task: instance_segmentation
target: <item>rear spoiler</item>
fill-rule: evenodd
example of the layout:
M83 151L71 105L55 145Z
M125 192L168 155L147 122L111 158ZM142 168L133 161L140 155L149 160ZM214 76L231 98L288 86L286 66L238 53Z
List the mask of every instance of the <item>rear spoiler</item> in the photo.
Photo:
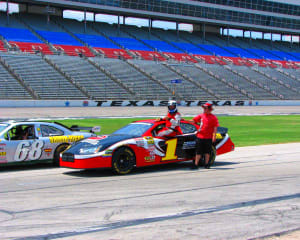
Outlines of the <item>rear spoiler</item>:
M101 130L100 126L88 127L79 127L78 125L74 125L69 128L73 131L79 131L83 130L91 132L91 133L100 132Z
M217 129L217 133L219 133L223 135L227 134L228 132L228 128L222 127L218 127Z

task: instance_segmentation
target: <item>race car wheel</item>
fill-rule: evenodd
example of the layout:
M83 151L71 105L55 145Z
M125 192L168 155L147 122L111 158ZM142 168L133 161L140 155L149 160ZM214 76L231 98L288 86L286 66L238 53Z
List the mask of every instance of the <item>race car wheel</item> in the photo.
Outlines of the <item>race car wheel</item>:
M127 174L133 169L136 162L136 158L134 153L130 148L126 147L121 147L114 152L112 159L112 168L115 173L120 174Z
M216 156L216 151L215 147L212 147L212 148L209 161L209 165L212 166L214 164Z
M209 165L212 166L214 164L216 156L216 150L214 146L213 146L210 154ZM205 158L203 155L198 165L199 166L203 167L205 164ZM195 162L194 160L193 163Z
M55 151L53 161L53 165L55 166L59 166L59 162L60 154L61 153L70 145L68 144L62 144L58 146Z

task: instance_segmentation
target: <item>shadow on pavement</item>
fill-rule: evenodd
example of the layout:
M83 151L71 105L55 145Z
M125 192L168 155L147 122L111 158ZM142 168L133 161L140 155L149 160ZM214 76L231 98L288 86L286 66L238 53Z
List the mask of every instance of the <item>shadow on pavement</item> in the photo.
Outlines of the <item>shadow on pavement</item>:
M172 163L154 166L150 166L138 168L135 168L132 172L125 176L144 174L145 173L166 172L171 172L179 170L187 171L191 171L192 173L191 167L192 161L186 162ZM118 175L112 172L113 171L109 168L105 168L107 169L97 169L79 170L69 171L62 174L78 177L108 177L121 176L123 175ZM234 168L219 168L217 167L228 166L239 164L235 162L216 162L211 168L211 169L216 170L229 170ZM204 170L208 170L201 167L199 167L198 171Z
M35 164L19 165L1 166L0 167L0 173L5 172L9 172L26 171L35 170L50 169L59 168L54 166L53 167L52 163L37 163L39 164Z

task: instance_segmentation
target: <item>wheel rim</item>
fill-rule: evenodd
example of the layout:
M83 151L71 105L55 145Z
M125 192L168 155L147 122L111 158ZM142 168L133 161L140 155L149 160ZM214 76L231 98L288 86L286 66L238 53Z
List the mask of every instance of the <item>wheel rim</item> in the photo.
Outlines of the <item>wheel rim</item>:
M118 165L121 170L127 170L130 166L130 161L131 159L129 155L127 154L121 154L119 157L118 161Z

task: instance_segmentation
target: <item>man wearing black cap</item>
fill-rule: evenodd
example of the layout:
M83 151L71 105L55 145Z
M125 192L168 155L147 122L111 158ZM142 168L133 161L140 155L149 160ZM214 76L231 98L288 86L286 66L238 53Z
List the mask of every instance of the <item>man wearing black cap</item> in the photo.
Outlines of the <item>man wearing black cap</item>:
M210 168L209 160L212 147L212 145L216 140L217 127L219 126L218 120L216 116L211 113L213 109L212 104L208 103L207 103L203 105L202 106L204 111L203 114L196 116L193 120L196 124L200 123L200 126L197 132L196 154L195 163L193 167L193 169L197 169L198 167L199 162L202 157L203 154L205 158L205 168Z

